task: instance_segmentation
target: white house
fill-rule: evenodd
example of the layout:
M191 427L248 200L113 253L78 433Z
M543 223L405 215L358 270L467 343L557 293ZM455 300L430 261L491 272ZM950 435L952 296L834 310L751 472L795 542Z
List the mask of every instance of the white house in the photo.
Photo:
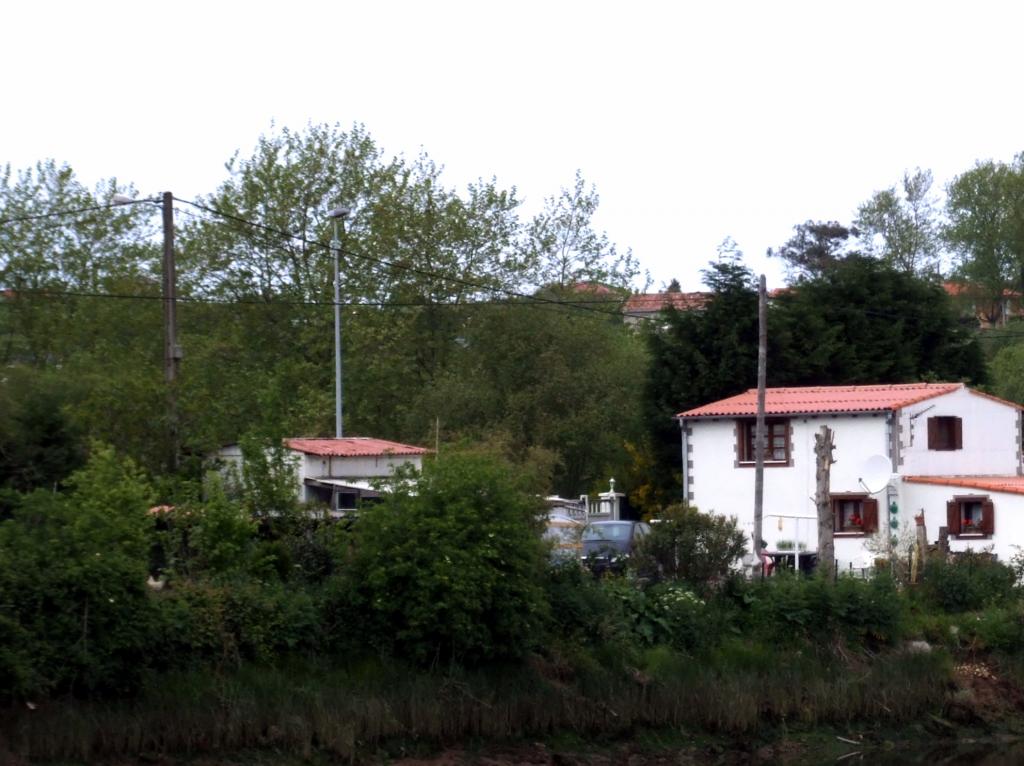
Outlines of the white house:
M867 566L876 556L885 556L887 537L881 530L914 524L914 516L923 513L929 540L935 543L941 527L948 527L951 550L990 549L1005 561L1015 552L1014 544L1024 545L1024 466L1021 407L955 383L906 384L768 389L766 394L767 438L764 479L763 536L769 552L813 552L817 548L815 435L824 423L834 431L835 461L830 474L837 564L842 568ZM753 530L755 389L680 413L684 497L702 510L735 516L750 536Z
M428 449L371 437L343 437L339 438L291 438L283 440L296 471L298 496L300 501L325 503L333 512L354 509L358 499L379 497L374 485L377 480L391 476L398 467L408 465L419 471L422 467L422 460ZM217 457L227 465L241 466L242 450L236 443L218 450Z

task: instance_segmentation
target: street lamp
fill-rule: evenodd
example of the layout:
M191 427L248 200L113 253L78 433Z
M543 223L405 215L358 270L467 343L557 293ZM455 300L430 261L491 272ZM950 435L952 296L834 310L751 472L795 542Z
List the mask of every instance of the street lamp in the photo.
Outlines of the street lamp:
M333 237L330 244L334 257L334 338L335 354L336 438L343 438L342 405L343 400L342 377L341 319L339 262L341 243L339 237L339 220L343 229L345 218L349 216L351 210L344 206L339 206L327 212L327 217L333 220Z

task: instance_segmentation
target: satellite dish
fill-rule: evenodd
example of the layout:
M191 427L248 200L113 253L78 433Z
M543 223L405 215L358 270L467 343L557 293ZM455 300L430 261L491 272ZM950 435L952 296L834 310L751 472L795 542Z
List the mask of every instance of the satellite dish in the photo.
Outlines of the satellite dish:
M871 495L880 492L888 485L891 474L891 462L889 458L881 454L868 457L860 466L860 473L859 482Z

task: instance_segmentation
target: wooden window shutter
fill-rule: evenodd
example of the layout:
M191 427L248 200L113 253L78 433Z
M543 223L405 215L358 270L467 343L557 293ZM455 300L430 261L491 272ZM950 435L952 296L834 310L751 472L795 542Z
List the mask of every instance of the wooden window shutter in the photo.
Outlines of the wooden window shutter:
M939 423L936 417L932 417L927 419L928 449L933 450L940 449L939 440Z
M962 419L956 416L953 420L953 443L949 446L953 449L959 450L962 449Z
M947 502L947 526L950 535L959 535L961 532L961 525L960 502L953 500Z
M870 534L876 532L878 528L878 501L872 498L868 498L862 501L862 524L864 534Z
M984 499L981 504L982 511L981 526L981 530L982 534L990 536L994 534L994 503L989 499Z

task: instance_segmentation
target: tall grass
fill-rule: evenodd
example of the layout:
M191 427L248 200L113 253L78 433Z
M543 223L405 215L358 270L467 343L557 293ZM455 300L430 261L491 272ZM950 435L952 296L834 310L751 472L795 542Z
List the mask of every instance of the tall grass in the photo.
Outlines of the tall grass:
M747 648L737 644L701 661L668 653L639 673L607 672L597 684L578 678L563 681L524 667L492 669L486 673L416 673L399 666L372 662L340 669L320 662L280 668L250 667L225 675L186 673L153 677L140 699L121 702L52 701L35 710L9 711L0 718L0 753L36 760L113 758L151 753L200 754L264 747L306 756L318 750L350 760L393 744L435 746L476 739L501 740L563 732L610 735L626 733L636 726L679 727L732 734L748 733L772 722L837 723L860 718L895 721L911 719L941 704L949 663L941 654L880 656L856 671L837 672L832 660Z

